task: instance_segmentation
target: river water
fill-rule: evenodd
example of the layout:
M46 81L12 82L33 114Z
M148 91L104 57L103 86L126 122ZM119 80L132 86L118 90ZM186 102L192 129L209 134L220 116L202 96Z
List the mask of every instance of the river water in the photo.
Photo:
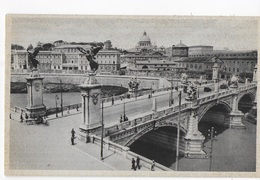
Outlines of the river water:
M27 105L27 94L25 93L21 94L17 93L12 93L10 97L10 104L12 108L15 106L22 107L20 108L25 108ZM80 92L64 92L62 93L63 101L63 106L79 103L81 102L81 96ZM59 100L57 101L57 105L60 106L61 102L61 93L44 93L43 96L43 102L46 107L47 105L47 108L55 107L56 106L55 97L57 95L59 96Z

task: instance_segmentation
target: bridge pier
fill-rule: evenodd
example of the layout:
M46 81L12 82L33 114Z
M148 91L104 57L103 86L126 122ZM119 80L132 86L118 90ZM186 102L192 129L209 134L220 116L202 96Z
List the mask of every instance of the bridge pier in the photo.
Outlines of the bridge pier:
M100 110L101 100L100 96L101 94L101 86L97 81L95 77L95 74L91 73L90 72L87 79L83 84L79 86L81 90L82 100L82 123L79 128L80 132L79 131L80 140L84 141L87 143L91 141L90 134L100 134L101 130L101 108Z
M29 77L26 78L27 82L27 86L28 92L27 91L28 104L26 108L26 113L28 114L29 118L36 118L37 116L41 116L45 115L46 111L46 107L43 103L43 81L44 77L40 77L39 73L37 69L34 70L33 69Z
M229 127L230 128L245 128L244 124L242 122L242 117L245 115L240 111L238 109L238 92L237 92L233 94L232 99L232 111L230 112L230 116L228 120L227 118L224 124L225 125ZM230 86L230 88L234 89L238 88L235 86Z
M185 137L186 145L185 152L185 156L188 158L206 158L206 153L202 150L203 148L203 143L205 139L205 137L199 132L198 127L198 117L195 113L193 110L189 119L188 125L188 129L187 133Z

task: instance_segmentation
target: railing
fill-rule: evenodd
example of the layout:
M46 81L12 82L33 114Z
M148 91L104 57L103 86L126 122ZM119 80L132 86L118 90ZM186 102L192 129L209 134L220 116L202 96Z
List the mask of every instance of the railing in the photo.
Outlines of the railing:
M120 154L124 156L128 159L130 160L133 158L137 158L137 155L140 159L141 165L149 169L150 169L150 165L152 162L152 160L146 158L133 152L131 152L129 147L126 147L115 143L105 139L103 139L103 142L104 148L107 148L107 150L110 150ZM172 171L172 170L158 163L155 163L155 170L158 169L164 171ZM95 136L96 135L91 135L92 142L98 145L101 145L101 137Z
M171 107L164 110L148 114L148 115L124 122L120 123L110 127L105 128L105 136L108 136L113 134L122 130L126 130L127 128L136 126L142 123L153 120L153 119L157 119L169 114L174 113L179 111L179 107L177 106L173 107ZM234 93L234 90L227 90L218 93L194 100L194 102L189 103L185 103L181 105L181 107L180 111L182 111L193 106L210 101L214 99L229 95ZM248 88L246 89L257 86L255 85L257 84L251 84L240 88Z
M26 113L26 109L19 107L15 106L14 108L11 108L11 111L21 114L22 114Z
M74 104L63 106L63 111L73 110L74 109L78 109L82 107L82 103L76 103L78 104ZM57 110L57 113L60 113L61 111L61 107L57 107L57 108L55 107L51 107L53 108L48 108L46 114L47 115L55 114Z
M160 111L151 113L141 117L130 120L114 125L110 127L105 128L105 136L109 136L115 134L120 131L125 130L127 130L127 128L132 128L144 123L150 121L160 118L164 117L165 115L169 115L175 113L179 111L179 107L177 106L173 107L171 107ZM180 111L186 110L186 109L191 107L191 103L185 103L181 105L181 107Z

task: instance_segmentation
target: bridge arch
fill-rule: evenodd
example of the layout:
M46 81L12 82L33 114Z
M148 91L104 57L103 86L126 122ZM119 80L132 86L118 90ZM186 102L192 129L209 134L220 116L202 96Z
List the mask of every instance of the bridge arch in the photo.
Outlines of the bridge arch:
M148 127L142 131L136 134L130 138L131 139L127 141L125 145L125 146L129 146L135 142L137 140L148 133L152 131L155 131L160 128L166 127L170 127L178 129L177 128L177 124L175 123L168 123L166 124L162 124L158 126L154 127ZM185 129L181 126L180 127L180 131L182 134L186 134L187 130Z
M204 109L203 110L200 114L199 117L198 122L200 122L200 120L204 117L207 112L215 106L217 106L221 108L223 110L229 113L232 111L231 105L224 101L218 101L220 102L212 103L209 105Z
M253 103L255 99L255 95L251 92L246 92L248 93L245 93L239 96L238 99L237 103L238 109L239 110L244 113L250 112L248 111L253 107Z

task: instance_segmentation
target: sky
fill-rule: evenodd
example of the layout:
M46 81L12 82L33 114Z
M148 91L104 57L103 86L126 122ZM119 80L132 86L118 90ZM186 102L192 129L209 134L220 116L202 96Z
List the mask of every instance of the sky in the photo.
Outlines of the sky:
M145 30L153 43L159 46L170 47L177 44L181 41L188 46L197 45L212 45L216 49L222 49L226 47L232 50L252 50L257 49L258 29L257 19L250 17L245 18L231 17L211 17L211 18L187 16L48 16L36 16L32 17L20 16L16 16L12 18L12 43L21 45L26 47L30 44L36 45L39 41L44 43L53 42L57 40L63 40L69 42L87 42L98 41L103 42L111 39L113 47L127 49L135 47Z

